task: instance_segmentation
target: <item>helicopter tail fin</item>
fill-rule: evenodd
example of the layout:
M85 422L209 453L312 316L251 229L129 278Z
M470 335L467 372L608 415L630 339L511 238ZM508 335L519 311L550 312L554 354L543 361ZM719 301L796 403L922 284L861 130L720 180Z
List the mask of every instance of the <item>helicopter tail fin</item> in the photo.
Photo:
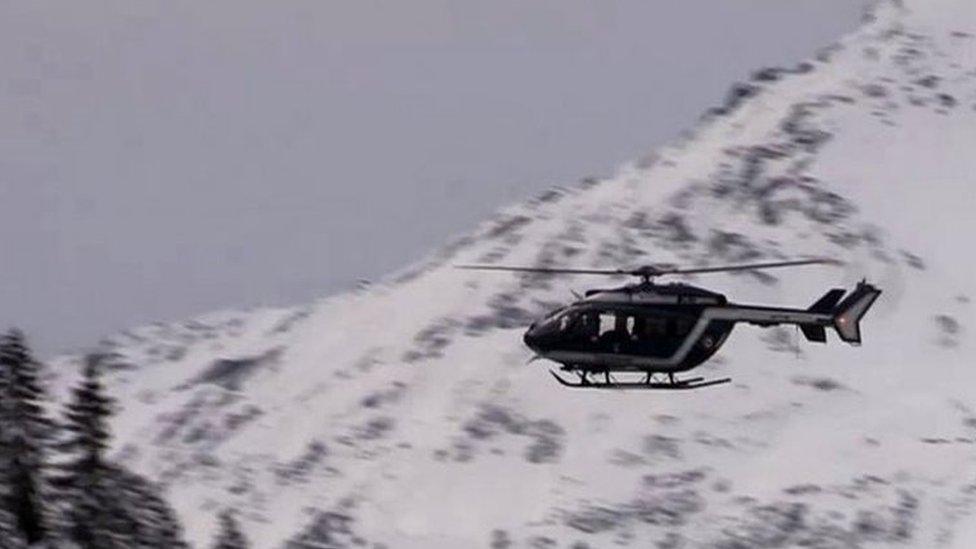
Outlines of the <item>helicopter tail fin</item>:
M800 329L807 340L813 342L826 343L826 332L824 327L815 325L805 324L800 325Z
M846 292L846 290L839 288L834 288L827 292L811 306L807 310L808 312L817 313L832 313L838 303Z
M861 337L859 324L860 320L882 292L874 286L862 281L857 286L848 296L835 307L833 320L834 326L842 340L848 343L855 344L861 344Z

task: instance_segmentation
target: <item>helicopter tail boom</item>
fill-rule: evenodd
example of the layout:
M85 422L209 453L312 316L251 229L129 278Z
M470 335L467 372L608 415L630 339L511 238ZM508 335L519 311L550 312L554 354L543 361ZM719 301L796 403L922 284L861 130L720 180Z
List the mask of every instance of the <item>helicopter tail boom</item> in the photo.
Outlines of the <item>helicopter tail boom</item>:
M714 314L715 318L744 322L762 326L770 326L784 324L792 324L798 326L808 341L822 343L826 342L825 328L833 326L842 341L856 345L861 343L861 337L859 323L881 292L875 286L862 282L842 300L844 291L840 289L832 289L806 310L734 305Z

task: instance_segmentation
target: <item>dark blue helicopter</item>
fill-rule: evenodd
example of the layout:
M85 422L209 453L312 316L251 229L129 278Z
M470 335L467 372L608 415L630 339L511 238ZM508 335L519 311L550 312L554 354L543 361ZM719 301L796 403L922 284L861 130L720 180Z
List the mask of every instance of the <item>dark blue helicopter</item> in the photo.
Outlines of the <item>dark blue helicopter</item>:
M646 266L631 270L570 269L469 265L458 268L548 274L630 275L640 277L641 282L616 288L589 290L576 302L553 311L531 325L524 335L524 343L536 353L536 358L544 358L561 364L561 370L576 373L578 381L569 381L553 371L553 375L563 386L614 389L693 389L730 382L729 378L706 380L701 377L678 379L675 374L693 369L712 357L726 340L736 323L743 322L766 327L783 324L797 325L808 341L826 343L826 327L833 327L844 342L856 345L861 343L859 321L882 292L864 281L848 294L844 289L832 288L807 309L731 304L724 295L683 283L655 284L653 278L664 275L743 271L815 264L838 264L829 258L804 260L681 269L670 265ZM619 381L613 376L620 373L642 373L640 381Z

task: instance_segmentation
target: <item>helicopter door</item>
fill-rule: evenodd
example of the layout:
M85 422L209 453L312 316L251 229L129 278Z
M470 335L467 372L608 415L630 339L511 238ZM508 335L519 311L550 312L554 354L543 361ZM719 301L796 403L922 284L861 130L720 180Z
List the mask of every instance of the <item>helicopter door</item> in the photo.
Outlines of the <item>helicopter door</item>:
M693 325L694 318L663 311L640 315L634 320L633 345L633 353L657 357L666 357L671 355L683 342Z
M570 337L573 345L581 350L589 349L593 343L597 341L600 333L600 320L597 312L593 311L586 311L577 316L570 327Z
M615 317L614 333L615 339L613 343L614 352L628 354L634 353L633 330L635 320L633 316L618 311Z
M638 348L641 353L653 356L659 356L663 355L662 347L666 341L666 333L667 319L663 317L650 315L643 318L642 329L638 337Z

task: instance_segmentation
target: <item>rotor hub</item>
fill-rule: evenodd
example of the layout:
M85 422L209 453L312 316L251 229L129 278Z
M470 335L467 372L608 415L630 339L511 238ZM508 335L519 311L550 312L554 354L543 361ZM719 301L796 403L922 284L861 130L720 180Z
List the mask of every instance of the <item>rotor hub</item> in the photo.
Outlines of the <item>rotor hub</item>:
M629 272L628 274L639 277L645 282L651 282L652 278L666 274L675 268L675 265L662 264L660 265L643 265Z

